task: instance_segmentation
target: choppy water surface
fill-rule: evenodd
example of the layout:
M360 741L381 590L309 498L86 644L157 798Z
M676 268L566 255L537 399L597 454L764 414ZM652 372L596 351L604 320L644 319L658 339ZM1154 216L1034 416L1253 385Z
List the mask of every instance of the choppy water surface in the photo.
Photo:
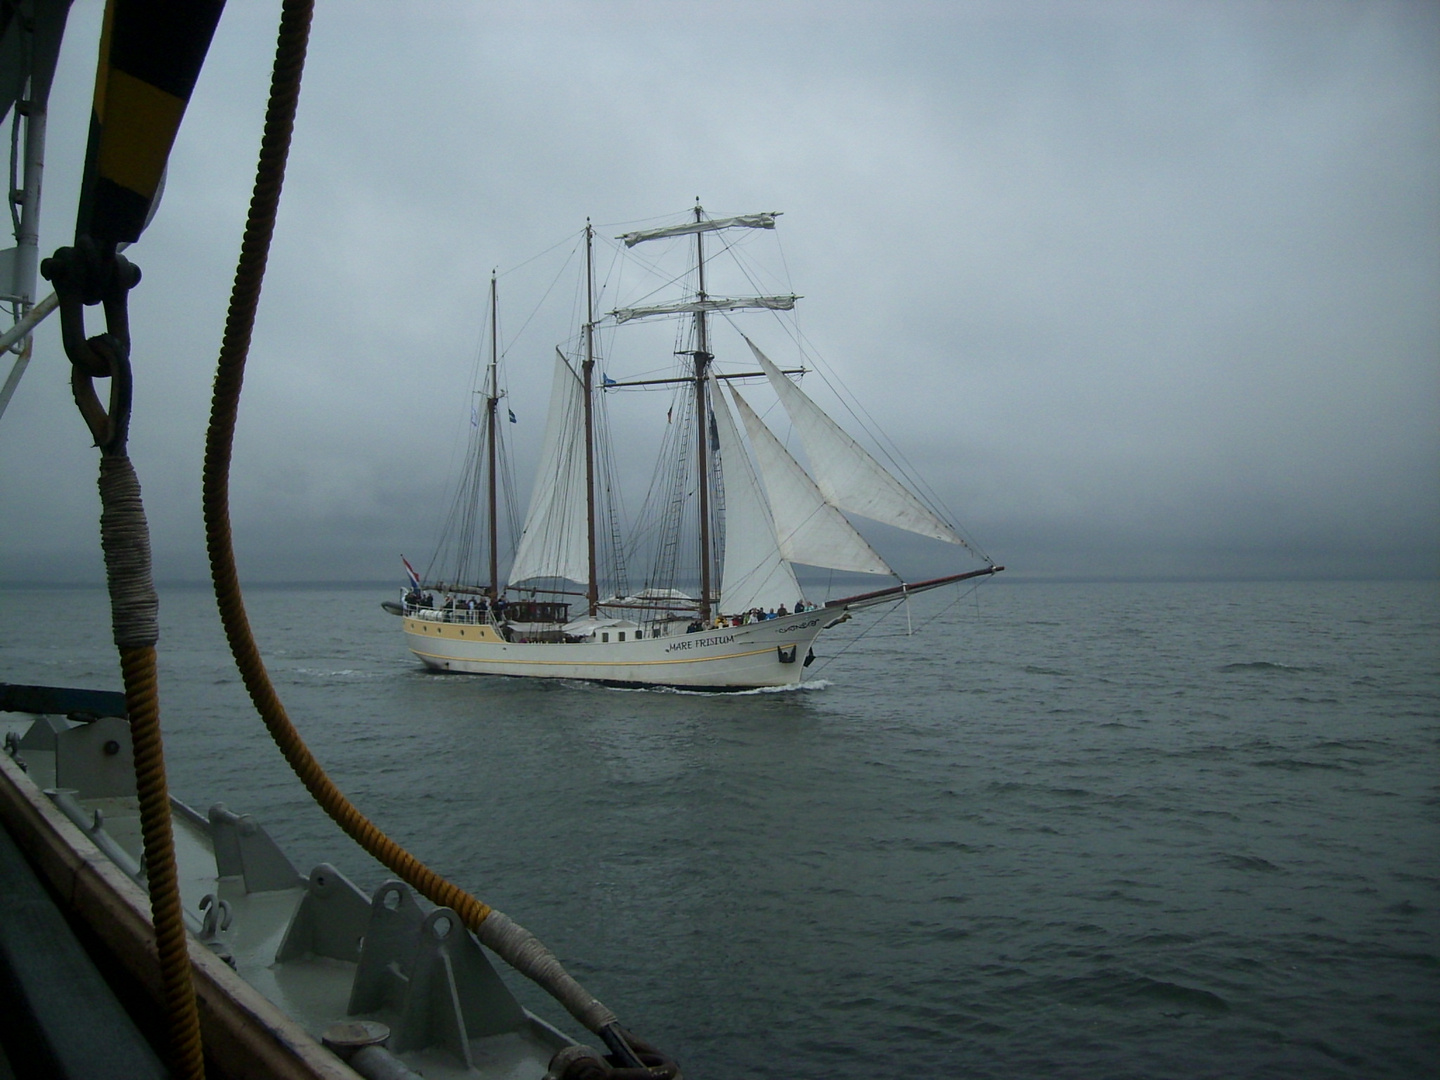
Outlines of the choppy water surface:
M858 619L823 639L810 684L795 692L716 696L425 674L408 657L376 591L250 592L250 616L291 715L338 782L367 813L424 859L537 932L624 1021L680 1058L691 1080L749 1077L1424 1077L1440 1072L1440 598L1435 583L1040 585L995 583L957 604L955 594L916 600L911 638L903 614ZM163 594L164 714L173 791L201 807L220 800L267 821L303 867L328 858L369 887L384 876L313 809L249 711L205 591ZM0 680L117 687L96 594L0 592ZM557 1012L524 986L526 1003L552 1017Z

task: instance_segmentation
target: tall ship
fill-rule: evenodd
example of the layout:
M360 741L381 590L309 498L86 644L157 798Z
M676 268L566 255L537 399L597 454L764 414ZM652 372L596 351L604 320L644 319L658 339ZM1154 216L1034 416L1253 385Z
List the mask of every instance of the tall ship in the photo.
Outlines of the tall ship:
M817 406L795 380L806 368L780 368L753 338L743 315L790 313L797 295L716 295L706 286L715 254L736 254L735 234L776 229L776 212L714 218L697 205L681 222L618 236L624 250L659 242L686 249L686 270L668 279L681 294L660 302L596 312L595 229L584 230L583 316L568 349L557 346L544 442L527 512L504 579L501 575L500 493L504 468L501 401L495 282L491 280L490 361L479 405L472 408L472 453L440 553L423 577L405 562L410 587L386 609L400 616L407 646L435 671L594 681L622 685L731 690L792 686L802 681L818 638L855 612L1003 570ZM608 443L607 399L627 390L660 392L666 404L657 464L637 524L626 530L614 455ZM875 520L949 546L964 567L925 580L905 581L846 516ZM678 324L667 368L624 379L611 378L617 329L660 320ZM813 602L796 577L796 566L877 577L876 588ZM751 403L757 387L774 396L809 467L802 464ZM716 339L721 328L731 331L723 359ZM647 568L633 587L630 566ZM610 341L601 367L602 335Z

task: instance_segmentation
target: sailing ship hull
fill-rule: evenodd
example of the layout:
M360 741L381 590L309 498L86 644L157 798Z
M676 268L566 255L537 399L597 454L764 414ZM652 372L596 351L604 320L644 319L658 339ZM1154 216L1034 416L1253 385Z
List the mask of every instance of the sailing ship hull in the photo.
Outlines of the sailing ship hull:
M801 682L811 646L820 633L844 617L844 612L829 607L748 624L622 641L587 640L574 643L504 641L490 627L405 616L404 630L409 648L428 668L437 671L591 681L609 684L731 690L792 686Z

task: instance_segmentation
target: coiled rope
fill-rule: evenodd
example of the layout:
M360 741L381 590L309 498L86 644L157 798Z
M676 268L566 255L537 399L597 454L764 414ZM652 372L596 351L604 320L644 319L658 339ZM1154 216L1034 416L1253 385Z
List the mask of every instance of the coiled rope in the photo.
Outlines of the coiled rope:
M112 632L120 660L133 751L146 873L168 1025L171 1066L175 1074L188 1080L204 1080L204 1057L177 874L159 715L156 645L158 638L158 597L153 585L149 535L138 478L126 451L132 388L126 294L139 280L139 271L112 249L103 250L84 237L72 248L62 248L42 263L41 273L56 285L66 352L72 363L72 392L100 452L101 537L112 616ZM84 338L84 305L104 301L108 332L91 339ZM98 400L92 379L110 378L109 411Z
M203 472L203 508L212 579L222 622L241 676L259 714L289 765L323 810L368 853L434 903L452 908L484 944L556 998L576 1020L606 1041L618 1066L643 1069L643 1075L661 1080L679 1075L672 1063L648 1065L637 1055L613 1013L566 972L558 959L528 931L433 871L386 835L347 800L311 754L280 702L254 641L238 583L229 518L229 469L243 377L279 202L298 98L313 6L312 0L286 0L283 7L259 162L216 373Z

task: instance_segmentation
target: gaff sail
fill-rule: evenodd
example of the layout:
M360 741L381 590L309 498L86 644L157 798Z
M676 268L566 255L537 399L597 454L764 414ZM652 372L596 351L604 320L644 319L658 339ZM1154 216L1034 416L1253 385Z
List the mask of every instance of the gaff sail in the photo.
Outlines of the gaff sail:
M585 450L583 415L585 390L583 383L557 348L554 375L543 450L522 535L509 576L511 584L537 578L561 578L583 583L589 579Z

